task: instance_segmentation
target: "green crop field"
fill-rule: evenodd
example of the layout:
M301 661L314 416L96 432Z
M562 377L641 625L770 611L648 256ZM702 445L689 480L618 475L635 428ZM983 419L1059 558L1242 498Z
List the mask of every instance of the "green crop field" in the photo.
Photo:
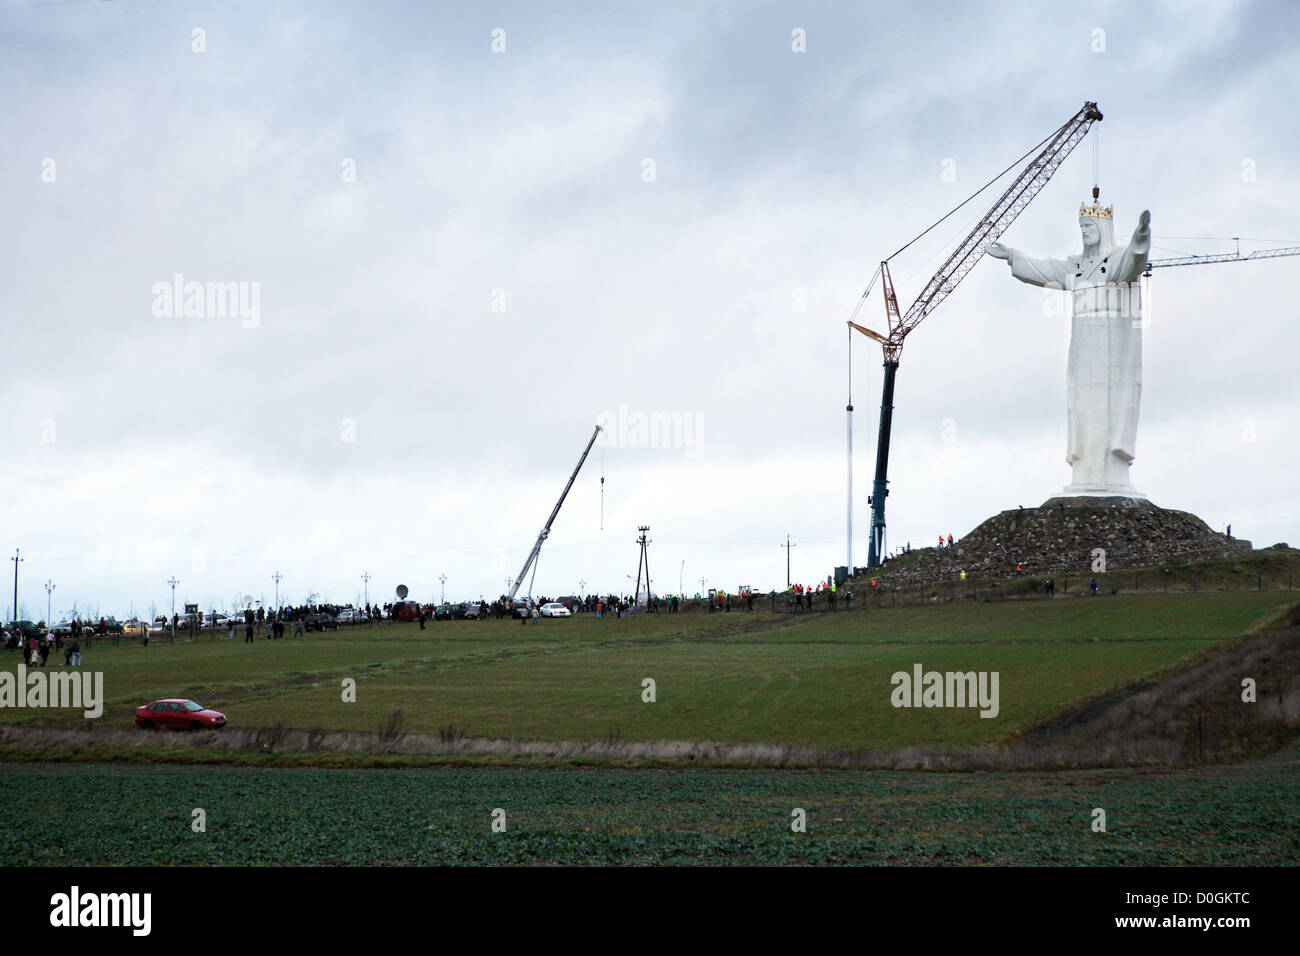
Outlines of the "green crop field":
M1132 770L999 773L943 773L831 770L428 768L397 770L252 769L232 767L0 764L0 865L307 864L830 864L1293 865L1300 860L1300 835L1293 816L1300 791L1300 752L1294 747L1275 757L1245 765L1173 771ZM806 833L790 830L795 807L806 811ZM1106 832L1091 829L1096 807L1106 811ZM492 832L493 810L504 810L505 832ZM195 809L203 809L205 832L194 832Z
M232 728L267 725L375 732L382 720L400 709L405 732L435 733L449 725L475 736L784 743L861 748L990 743L1078 699L1146 676L1245 631L1294 602L1291 592L1172 594L1142 594L1048 600L940 603L935 606L797 615L751 612L641 615L621 620L587 615L526 626L506 621L392 625L275 641L260 638L252 645L205 635L198 640L114 646L99 640L83 654L83 668L104 673L104 725L130 727L134 707L160 697L186 696L228 713ZM909 709L890 706L891 674L918 664L927 670L996 671L1000 674L1000 714L982 719L976 709ZM0 724L80 724L80 711L2 709ZM356 702L343 702L342 685L348 677L356 682ZM642 702L644 679L655 681L656 702ZM0 668L13 671L20 658L12 651Z

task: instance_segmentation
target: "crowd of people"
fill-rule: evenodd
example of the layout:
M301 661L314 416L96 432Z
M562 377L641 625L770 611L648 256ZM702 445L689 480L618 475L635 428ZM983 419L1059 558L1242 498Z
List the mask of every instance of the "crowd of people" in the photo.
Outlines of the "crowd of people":
M15 651L21 647L24 664L30 667L44 667L48 662L50 657L59 652L64 652L65 666L79 666L81 662L81 641L78 635L65 642L62 635L52 632L40 635L26 635L6 629L3 633L3 646L10 651Z

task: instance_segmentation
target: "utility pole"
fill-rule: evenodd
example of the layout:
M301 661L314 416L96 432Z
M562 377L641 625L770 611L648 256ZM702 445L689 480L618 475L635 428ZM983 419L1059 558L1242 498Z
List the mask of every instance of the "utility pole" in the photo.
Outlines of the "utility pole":
M279 584L283 577L281 573L277 571L272 575L276 583L276 590L275 605L278 613L280 607L279 596Z
M443 572L439 577L441 588L441 592L440 603L445 603L445 583L447 579L447 575Z
M789 534L787 536L787 543L779 546L787 550L787 590L789 590L791 585L790 570L790 549L798 545L790 542Z
M172 636L173 642L175 635L176 617L174 609L175 605L174 597L176 585L181 582L173 577L167 581L171 587L172 592L171 605L172 615L171 613Z
M678 594L679 600L682 595L683 587L684 571L685 559L683 559L679 571L679 590Z
M369 606L368 595L368 583L372 576L366 571L361 577L365 585L365 604Z
M52 592L56 586L50 578L45 585L47 592L47 611L46 624L47 628L52 628L53 625L50 619L51 614Z
M640 590L641 570L644 563L646 584L646 606L650 604L650 578L648 566L648 546L651 542L647 535L650 526L638 526L639 536L637 540L640 548L636 586L633 597L634 603L639 600Z
M581 579L579 583L580 585L579 592L579 597L585 599L586 593L585 589L586 587L586 583L585 579Z
M18 564L24 560L19 555L21 550L16 548L15 555L11 559L14 563L14 580L12 616L12 620L16 622L18 619L17 594L18 586Z

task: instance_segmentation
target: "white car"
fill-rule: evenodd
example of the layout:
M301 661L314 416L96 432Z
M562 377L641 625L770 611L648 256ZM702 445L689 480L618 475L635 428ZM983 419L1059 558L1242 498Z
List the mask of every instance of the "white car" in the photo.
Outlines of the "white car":
M547 617L571 617L571 611L561 603L553 602L542 605L539 615Z

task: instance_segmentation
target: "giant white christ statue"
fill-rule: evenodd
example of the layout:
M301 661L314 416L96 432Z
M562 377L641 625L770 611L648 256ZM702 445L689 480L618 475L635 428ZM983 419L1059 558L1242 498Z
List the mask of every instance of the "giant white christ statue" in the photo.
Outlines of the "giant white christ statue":
M1113 207L1101 207L1094 189L1094 204L1080 207L1079 219L1083 243L1083 255L1060 259L1036 259L997 241L985 250L993 257L1007 260L1014 277L1029 284L1070 291L1072 319L1067 371L1067 462L1072 467L1072 480L1062 495L1142 497L1130 484L1129 467L1134 458L1141 386L1141 317L1140 278L1147 266L1150 243L1150 211L1143 211L1129 245L1117 248L1113 236Z

